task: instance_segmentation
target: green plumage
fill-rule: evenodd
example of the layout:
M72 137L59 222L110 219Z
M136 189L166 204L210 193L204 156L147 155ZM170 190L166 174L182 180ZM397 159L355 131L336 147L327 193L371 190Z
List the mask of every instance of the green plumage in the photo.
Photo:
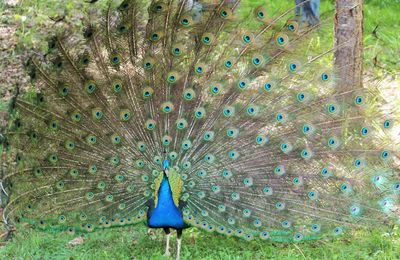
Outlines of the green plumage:
M319 45L310 37L318 27L302 28L292 17L292 9L274 17L264 6L254 10L247 16L258 26L251 30L235 15L240 1L223 1L204 9L199 18L188 6L188 1L126 1L115 7L111 4L99 23L89 25L81 35L57 35L52 41L53 45L46 57L33 57L29 62L33 85L38 93L23 93L16 100L6 134L9 145L7 171L2 181L10 196L3 215L7 223L27 222L42 230L90 231L146 221L147 202L155 198L162 179L162 161L168 159L174 169L170 182L175 205L185 201L182 213L187 224L229 236L234 235L248 240L257 238L293 242L337 236L352 228L399 221L400 176L395 159L396 148L389 136L397 119L394 112L381 109L383 101L376 88L341 90L334 70L329 64L334 48Z

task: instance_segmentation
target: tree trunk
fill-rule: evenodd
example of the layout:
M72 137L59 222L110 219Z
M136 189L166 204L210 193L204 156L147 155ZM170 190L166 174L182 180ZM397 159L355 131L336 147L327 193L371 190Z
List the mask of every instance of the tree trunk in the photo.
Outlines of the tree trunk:
M336 0L335 32L335 45L337 48L335 52L334 64L339 78L338 86L343 91L352 89L362 87L363 61L363 0Z

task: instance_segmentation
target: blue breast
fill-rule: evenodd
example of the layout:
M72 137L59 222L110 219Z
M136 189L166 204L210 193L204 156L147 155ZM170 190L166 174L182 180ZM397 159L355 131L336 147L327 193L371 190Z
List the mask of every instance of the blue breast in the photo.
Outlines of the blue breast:
M150 213L150 217L148 220L148 226L154 228L161 228L168 227L178 229L184 228L185 224L183 220L182 214L179 210L174 203L170 186L166 177L164 175L158 194L158 203L156 208Z

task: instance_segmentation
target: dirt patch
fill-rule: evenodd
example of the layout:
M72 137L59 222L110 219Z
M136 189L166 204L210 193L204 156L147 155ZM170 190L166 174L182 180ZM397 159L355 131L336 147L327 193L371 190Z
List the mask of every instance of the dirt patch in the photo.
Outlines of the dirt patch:
M16 86L20 86L22 88L26 88L30 86L29 76L26 75L24 67L24 63L29 55L27 50L23 51L17 51L18 39L16 32L19 26L14 21L11 7L3 11L1 15L0 32L0 84L0 124L4 126L6 114L6 105L13 94Z

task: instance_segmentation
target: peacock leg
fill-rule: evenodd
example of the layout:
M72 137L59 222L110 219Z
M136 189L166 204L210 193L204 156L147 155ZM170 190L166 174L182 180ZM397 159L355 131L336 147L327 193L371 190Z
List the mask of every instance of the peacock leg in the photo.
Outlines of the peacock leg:
M181 245L182 233L182 229L177 229L177 247L176 260L179 260L180 258Z
M171 233L169 228L163 228L163 229L166 234L167 239L166 242L166 247L164 255L165 257L169 257L171 255L170 252L170 239Z

